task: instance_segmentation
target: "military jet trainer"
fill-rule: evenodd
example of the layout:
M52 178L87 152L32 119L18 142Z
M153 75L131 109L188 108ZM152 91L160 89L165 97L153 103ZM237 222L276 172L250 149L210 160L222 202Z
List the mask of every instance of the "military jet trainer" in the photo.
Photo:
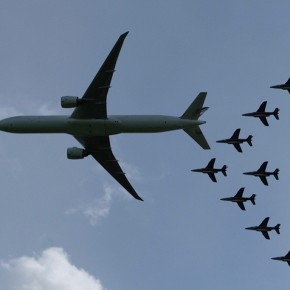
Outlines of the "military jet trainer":
M278 173L279 175L279 171L278 167L275 171L271 172L267 172L266 169L268 162L269 161L265 161L260 167L257 171L247 172L246 172L242 174L255 176L260 178L264 185L268 186L268 182L266 177L273 175L277 181L278 179L279 181Z
M254 112L243 114L241 115L243 116L258 117L265 126L269 126L268 122L266 118L272 115L278 120L279 120L279 108L277 108L272 112L267 112L265 111L267 103L267 101L264 101L260 106L256 112Z
M214 165L216 158L212 158L208 164L205 168L195 169L194 169L190 171L195 172L206 173L210 177L213 182L217 182L215 175L215 173L222 172L224 176L227 176L226 169L227 171L227 166L225 165L220 169L218 169L214 168Z
M96 75L84 94L81 98L70 96L65 96L61 98L61 106L64 108L75 108L72 114L67 116L20 116L8 118L0 121L0 130L12 133L63 133L72 135L84 148L71 147L67 149L67 159L82 159L90 154L117 182L119 182L135 199L142 200L130 183L127 179L117 160L112 152L110 142L109 136L122 133L156 133L182 129L204 149L210 149L206 140L199 127L204 121L199 120L200 115L206 110L202 107L207 93L201 92L184 113L181 117L158 115L107 115L107 96L118 57L125 38L129 32L126 32L120 36Z
M274 230L278 233L276 234L280 234L280 224L278 224L274 227L272 227L268 226L269 217L266 217L259 226L248 227L244 229L251 230L253 230L261 232L265 238L269 240L270 238L268 232L272 230Z
M269 87L271 88L278 89L287 90L290 95L290 77L286 82L285 84L276 85Z
M251 147L252 145L252 135L249 135L248 138L244 139L239 138L240 130L242 129L236 129L236 130L231 137L232 138L216 141L218 143L223 143L230 144L234 145L234 146L238 152L242 153L242 150L240 144L244 143L242 142L247 142Z
M240 188L236 195L232 197L222 198L219 200L225 201L236 202L241 209L245 211L246 210L244 204L244 202L248 201L248 200L252 202L253 205L255 205L255 199L256 195L254 194L250 197L243 197L244 190L245 188L243 187L241 188Z
M281 261L286 262L287 262L290 267L290 251L284 256L276 257L270 259Z

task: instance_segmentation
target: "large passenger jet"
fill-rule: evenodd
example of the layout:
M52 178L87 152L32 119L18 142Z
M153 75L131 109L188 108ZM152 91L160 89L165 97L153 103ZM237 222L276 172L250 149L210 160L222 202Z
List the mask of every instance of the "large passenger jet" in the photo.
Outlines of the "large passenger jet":
M129 32L126 32L120 36L90 85L82 97L65 96L61 98L61 104L62 108L75 108L73 112L70 116L19 116L7 118L0 121L0 130L13 133L65 133L74 136L84 148L71 147L67 149L67 155L68 159L82 159L90 154L116 181L118 181L135 199L142 200L130 183L126 177L111 149L109 136L122 133L155 133L168 131L182 129L200 145L204 149L210 149L208 144L199 127L204 121L198 120L200 116L207 108L203 108L203 104L206 96L206 92L201 92L181 117L158 115L107 115L107 107L106 102L108 93L118 57L125 38Z

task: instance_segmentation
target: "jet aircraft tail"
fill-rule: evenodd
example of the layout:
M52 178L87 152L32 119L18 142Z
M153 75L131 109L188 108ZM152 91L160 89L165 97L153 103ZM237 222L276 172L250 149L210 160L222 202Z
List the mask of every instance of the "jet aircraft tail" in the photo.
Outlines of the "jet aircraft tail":
M249 145L252 146L252 140L253 136L251 135L250 134L246 140Z
M280 234L280 224L277 224L274 228L274 230L278 233L276 234Z
M227 177L227 171L226 173L227 167L227 165L224 165L221 170L221 171L225 177L226 175Z
M279 112L279 108L276 108L273 113L274 117L278 120L279 120L279 114L278 116Z
M279 171L278 167L273 173L274 176L276 180L279 180L279 175L278 177Z
M187 109L181 117L180 116L181 119L198 120L201 115L209 108L207 107L203 107L204 102L207 94L206 92L202 92L198 94L198 95L192 103ZM185 129L183 130L192 138L204 149L210 149L210 147L207 141L199 127L200 126L194 126L193 128Z
M254 206L255 204L255 199L256 195L254 194L250 197L250 201L251 201Z

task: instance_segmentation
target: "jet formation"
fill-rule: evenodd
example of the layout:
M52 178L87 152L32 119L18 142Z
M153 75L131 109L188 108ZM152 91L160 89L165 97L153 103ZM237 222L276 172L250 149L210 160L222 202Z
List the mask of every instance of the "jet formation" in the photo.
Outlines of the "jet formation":
M209 108L203 106L208 93L200 92L196 98L181 116L151 115L108 115L107 110L107 97L118 58L128 31L120 36L87 89L81 98L74 96L61 96L61 108L74 108L71 115L51 116L17 116L4 119L0 121L0 131L23 134L54 133L70 134L81 144L83 148L73 147L67 148L67 158L74 160L91 156L126 190L137 200L143 200L135 190L125 175L113 153L109 136L124 133L157 133L178 130L182 130L188 135L204 150L211 149L200 128L206 122L198 118ZM264 101L256 112L242 114L245 116L258 117L265 126L269 126L267 118L272 115L279 120L279 109L277 108L272 112L266 112L267 101ZM239 137L241 129L237 129L230 138L216 141L220 143L232 144L238 152L243 153L240 144L246 142L252 147L252 135L245 139ZM221 172L226 176L227 165L219 169L214 168L215 158L212 158L205 168L195 169L190 171L208 174L213 182L217 182L215 174ZM235 196L220 199L226 201L236 202L241 209L245 211L244 202L249 200L255 205L255 193L250 197L243 197L244 187L242 187ZM272 172L266 172L267 161L256 171L243 173L259 177L264 184L268 185L266 177L273 175L278 180L279 168ZM245 228L249 230L261 231L266 239L269 239L268 231L275 230L279 235L280 223L273 227L268 227L269 216L258 226ZM273 86L271 88L287 90L290 94L290 78L285 84ZM271 259L285 261L290 265L290 252L285 256Z

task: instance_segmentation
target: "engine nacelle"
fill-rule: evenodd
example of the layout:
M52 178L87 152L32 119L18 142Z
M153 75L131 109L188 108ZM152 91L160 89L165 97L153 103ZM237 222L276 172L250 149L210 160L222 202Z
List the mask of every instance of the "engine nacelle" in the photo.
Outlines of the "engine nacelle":
M79 98L78 97L70 96L65 96L61 97L61 107L64 108L73 108L78 107L81 102Z
M79 148L75 147L71 147L67 149L67 158L70 159L76 160L77 159L83 159L83 158L88 156L89 154L86 150Z

